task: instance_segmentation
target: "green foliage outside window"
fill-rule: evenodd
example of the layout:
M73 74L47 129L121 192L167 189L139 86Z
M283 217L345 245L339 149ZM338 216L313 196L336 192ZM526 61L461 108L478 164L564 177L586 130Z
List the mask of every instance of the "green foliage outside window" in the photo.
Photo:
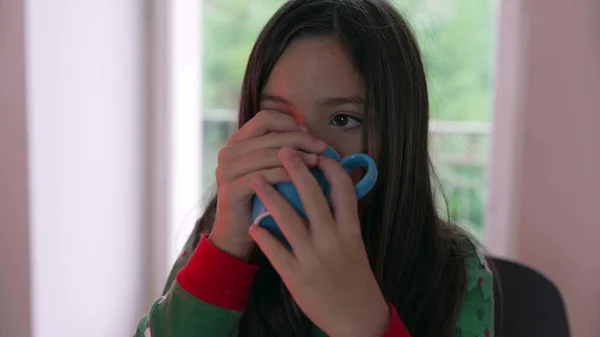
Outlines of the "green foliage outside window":
M491 103L492 56L495 24L494 2L490 0L395 0L392 1L411 23L421 46L429 80L431 111L433 119L444 121L489 122ZM283 0L203 0L203 114L221 114L226 110L235 111L238 105L241 82L248 57L255 39L266 21L281 4ZM467 135L459 132L433 136L431 144L438 173L448 201L451 219L471 227L478 235L483 227L484 201L486 182L487 134ZM227 137L226 129L215 127L215 122L206 122L204 126L205 151L204 155L205 171L203 186L213 185L216 153Z

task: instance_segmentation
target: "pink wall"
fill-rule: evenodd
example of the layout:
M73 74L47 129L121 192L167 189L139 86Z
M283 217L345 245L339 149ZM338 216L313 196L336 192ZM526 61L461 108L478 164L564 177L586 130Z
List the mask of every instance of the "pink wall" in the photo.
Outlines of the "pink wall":
M556 1L532 0L529 25L528 68L525 88L526 98L523 105L525 118L522 160L522 204L519 222L519 257L524 261L544 271L558 284L566 299L574 336L600 336L600 205L600 53L600 32L593 27L600 18L600 7L597 0Z
M503 1L503 13L512 11L513 15L501 18L500 49L498 62L500 66L497 85L498 98L495 107L495 122L490 203L488 212L490 229L487 238L493 251L507 255L538 269L555 281L565 298L573 336L596 336L600 334L600 178L600 0L535 0ZM496 167L508 167L504 171Z
M29 246L29 207L27 157L27 126L25 83L25 57L23 1L6 1L0 7L0 300L0 336L29 337L31 332L30 325L30 283Z

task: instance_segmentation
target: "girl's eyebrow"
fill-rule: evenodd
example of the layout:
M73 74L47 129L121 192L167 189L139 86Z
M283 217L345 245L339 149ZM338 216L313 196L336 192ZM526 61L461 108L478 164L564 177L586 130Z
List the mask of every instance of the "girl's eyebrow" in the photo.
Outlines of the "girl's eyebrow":
M261 97L260 101L262 102L265 101L272 101L285 104L286 105L291 105L291 103L285 99L279 96L272 95L266 94L262 94Z

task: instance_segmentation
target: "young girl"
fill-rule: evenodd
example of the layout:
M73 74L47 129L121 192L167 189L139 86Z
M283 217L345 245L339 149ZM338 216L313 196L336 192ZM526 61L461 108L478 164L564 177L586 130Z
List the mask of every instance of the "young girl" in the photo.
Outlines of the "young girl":
M251 53L242 88L238 130L220 152L216 174L218 191L188 240L168 279L165 291L138 325L136 336L168 337L277 336L392 337L493 336L492 273L464 231L441 220L435 207L428 144L428 94L424 70L417 43L406 22L386 0L292 0L285 3L266 24ZM352 183L360 178L360 171L348 175L335 161L318 156L329 144L341 155L364 151L376 159L380 179L369 195L357 203ZM266 230L251 224L250 201L255 193L260 197L293 248L290 252ZM296 186L308 216L304 221L271 185L290 181ZM322 169L331 186L331 207L308 169L314 167Z

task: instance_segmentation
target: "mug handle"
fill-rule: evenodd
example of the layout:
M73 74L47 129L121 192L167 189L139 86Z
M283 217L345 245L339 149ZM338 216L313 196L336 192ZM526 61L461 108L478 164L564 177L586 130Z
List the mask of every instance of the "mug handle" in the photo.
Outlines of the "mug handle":
M355 153L345 157L340 161L340 165L346 170L346 172L350 173L352 169L360 167L365 167L367 168L366 172L364 176L355 186L355 191L357 199L363 198L374 186L377 180L378 173L377 168L372 158L366 154L362 153Z

